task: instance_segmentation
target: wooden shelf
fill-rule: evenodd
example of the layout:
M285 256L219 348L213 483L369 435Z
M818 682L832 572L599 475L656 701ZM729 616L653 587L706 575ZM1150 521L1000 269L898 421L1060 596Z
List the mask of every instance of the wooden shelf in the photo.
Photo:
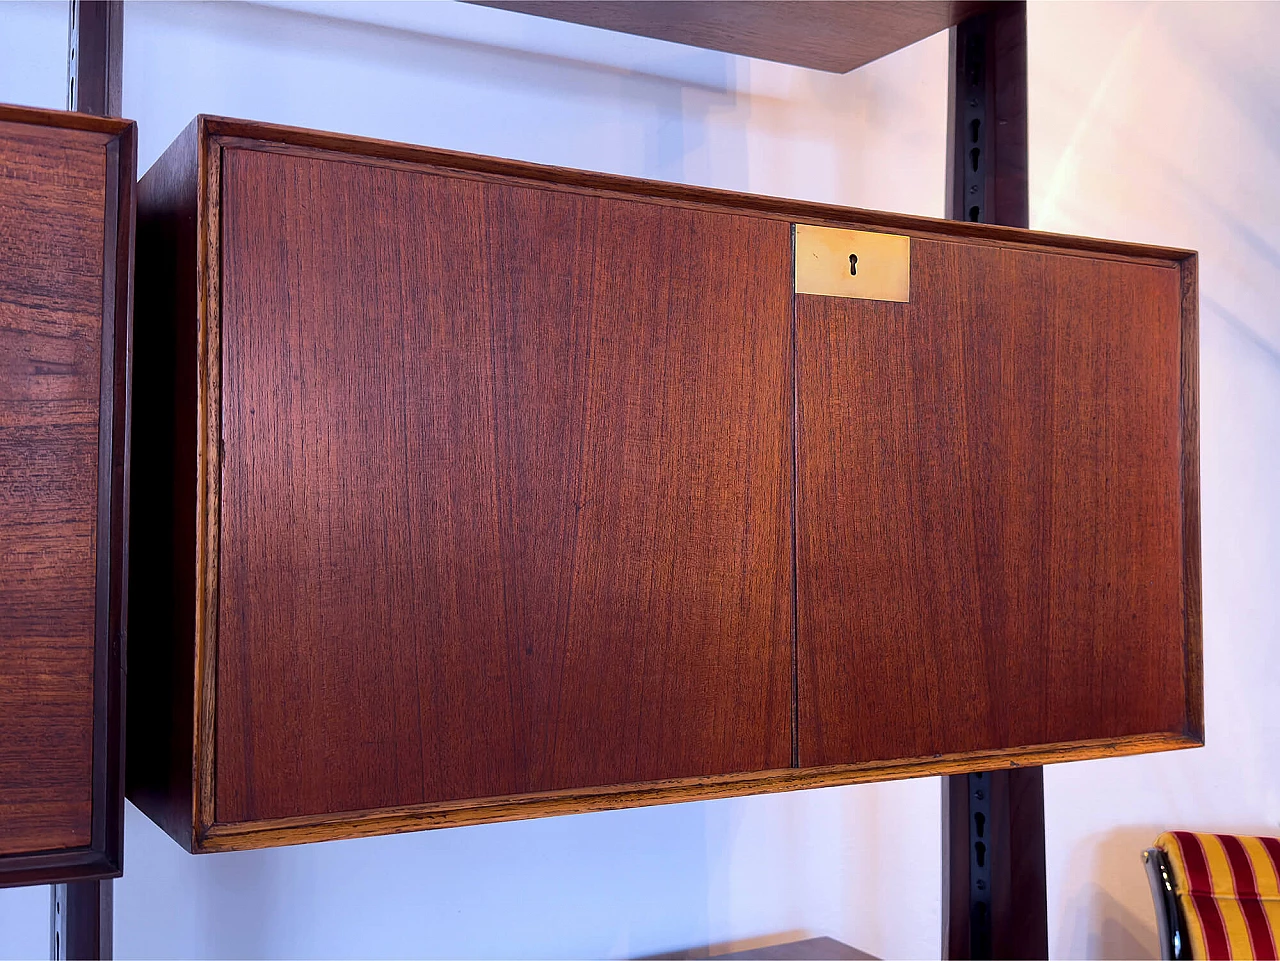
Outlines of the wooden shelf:
M848 72L954 25L993 5L983 0L905 0L670 0L469 0L481 5L750 57L837 73Z

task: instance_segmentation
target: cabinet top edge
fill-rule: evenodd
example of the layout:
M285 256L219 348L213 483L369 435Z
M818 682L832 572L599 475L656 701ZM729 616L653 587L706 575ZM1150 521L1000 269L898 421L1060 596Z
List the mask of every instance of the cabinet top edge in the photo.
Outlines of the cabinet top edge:
M1144 261L1159 261L1169 266L1198 257L1195 250L964 222L800 200L507 159L431 147L275 124L200 114L195 121L201 141L228 140L252 141L263 147L299 148L347 155L348 160L427 165L460 173L515 178L551 185L685 203L699 204L793 221L865 226L940 238L1004 243Z
M70 111L30 107L0 103L0 122L23 124L48 128L70 129L107 134L114 138L122 135L136 127L135 121Z

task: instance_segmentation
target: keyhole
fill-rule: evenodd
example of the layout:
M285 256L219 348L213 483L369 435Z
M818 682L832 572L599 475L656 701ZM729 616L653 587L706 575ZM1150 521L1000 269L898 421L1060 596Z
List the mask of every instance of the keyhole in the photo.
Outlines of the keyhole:
M857 276L857 264L858 258L856 254L852 253L849 255L850 271L851 276Z

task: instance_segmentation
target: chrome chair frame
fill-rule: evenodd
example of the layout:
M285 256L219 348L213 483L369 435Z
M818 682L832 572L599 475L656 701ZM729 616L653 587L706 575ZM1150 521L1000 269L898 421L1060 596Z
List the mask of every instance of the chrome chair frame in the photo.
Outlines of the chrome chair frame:
M1186 961L1192 957L1185 923L1179 904L1168 857L1162 849L1153 847L1145 850L1142 855L1154 902L1162 961Z

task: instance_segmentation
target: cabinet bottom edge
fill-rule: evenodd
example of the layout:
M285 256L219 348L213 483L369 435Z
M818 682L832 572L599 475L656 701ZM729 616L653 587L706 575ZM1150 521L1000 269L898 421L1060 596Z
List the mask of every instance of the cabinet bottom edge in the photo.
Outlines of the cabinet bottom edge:
M429 803L384 809L213 824L197 832L195 853L206 853L255 849L543 817L863 783L1112 757L1202 746L1203 739L1188 733L1156 733L916 758L677 779L536 794Z

